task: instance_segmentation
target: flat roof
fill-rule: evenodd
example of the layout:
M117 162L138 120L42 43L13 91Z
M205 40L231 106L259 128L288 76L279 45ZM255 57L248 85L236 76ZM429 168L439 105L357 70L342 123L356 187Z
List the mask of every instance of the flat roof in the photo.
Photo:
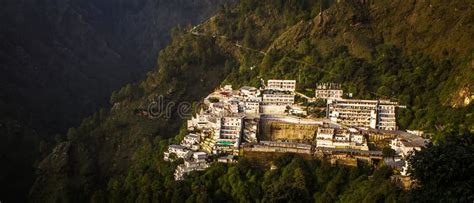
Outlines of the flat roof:
M186 149L186 147L181 145L173 144L168 146L170 147L169 148L184 149Z
M268 82L296 82L296 80L292 80L278 79L269 79Z
M383 100L379 99L373 100L353 99L332 99L333 103L342 102L348 102L357 103L361 102L368 103L378 103L382 105L398 105L398 102L393 102L389 100Z
M257 88L249 86L243 86L239 89L244 90L257 90Z
M197 137L197 135L192 133L185 135L188 137Z
M422 147L427 146L425 145L431 141L429 139L425 139L419 136L408 133L404 131L397 131L397 138L400 138L401 141L405 143L403 144L408 147Z

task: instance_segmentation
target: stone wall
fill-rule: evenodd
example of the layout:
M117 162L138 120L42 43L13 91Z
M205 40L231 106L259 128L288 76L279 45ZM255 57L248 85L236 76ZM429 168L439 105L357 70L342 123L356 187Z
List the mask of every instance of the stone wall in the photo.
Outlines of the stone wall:
M316 134L318 127L317 125L305 124L290 124L279 121L266 121L262 120L260 124L260 140L271 140L275 141L279 140L298 141L307 141L312 142L315 140Z

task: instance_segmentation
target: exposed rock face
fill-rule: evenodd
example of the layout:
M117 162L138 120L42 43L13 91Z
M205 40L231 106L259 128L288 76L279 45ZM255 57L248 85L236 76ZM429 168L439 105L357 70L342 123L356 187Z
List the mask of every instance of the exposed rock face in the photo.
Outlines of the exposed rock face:
M459 107L464 107L469 105L474 99L474 95L470 89L469 86L465 85L467 86L461 88L457 91L454 94L452 103L452 107L456 108Z

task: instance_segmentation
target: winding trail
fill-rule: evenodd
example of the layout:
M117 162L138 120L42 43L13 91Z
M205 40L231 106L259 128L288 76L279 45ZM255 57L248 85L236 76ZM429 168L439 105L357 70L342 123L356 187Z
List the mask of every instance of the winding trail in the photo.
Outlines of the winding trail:
M269 53L268 52L252 48L242 45L235 41L231 41L229 38L224 35L212 35L201 32L196 31L202 24L198 24L188 31L188 33L189 33L196 36L202 36L214 38L219 38L227 41L234 45L234 46L238 48L258 53L264 56L265 56ZM332 76L335 76L335 74L316 65L306 61L289 57L290 56L286 56L286 58L292 61L309 67L314 68L326 74L328 74ZM388 98L392 98L390 96L384 95L374 92L370 91L369 93L370 93L376 96ZM313 99L301 93L296 92L296 94L309 100L309 99ZM397 100L396 98L395 101Z

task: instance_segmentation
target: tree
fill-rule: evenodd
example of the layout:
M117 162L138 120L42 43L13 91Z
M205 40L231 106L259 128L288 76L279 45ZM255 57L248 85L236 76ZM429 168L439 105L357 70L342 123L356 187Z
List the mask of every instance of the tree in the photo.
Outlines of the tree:
M474 134L470 132L462 133L448 133L443 140L436 144L429 144L425 149L416 152L408 160L410 164L409 172L411 177L419 182L420 186L412 190L409 197L412 201L435 202L474 202L474 196Z
M383 148L382 151L383 157L391 157L395 156L395 150L394 150L388 146L387 146Z

